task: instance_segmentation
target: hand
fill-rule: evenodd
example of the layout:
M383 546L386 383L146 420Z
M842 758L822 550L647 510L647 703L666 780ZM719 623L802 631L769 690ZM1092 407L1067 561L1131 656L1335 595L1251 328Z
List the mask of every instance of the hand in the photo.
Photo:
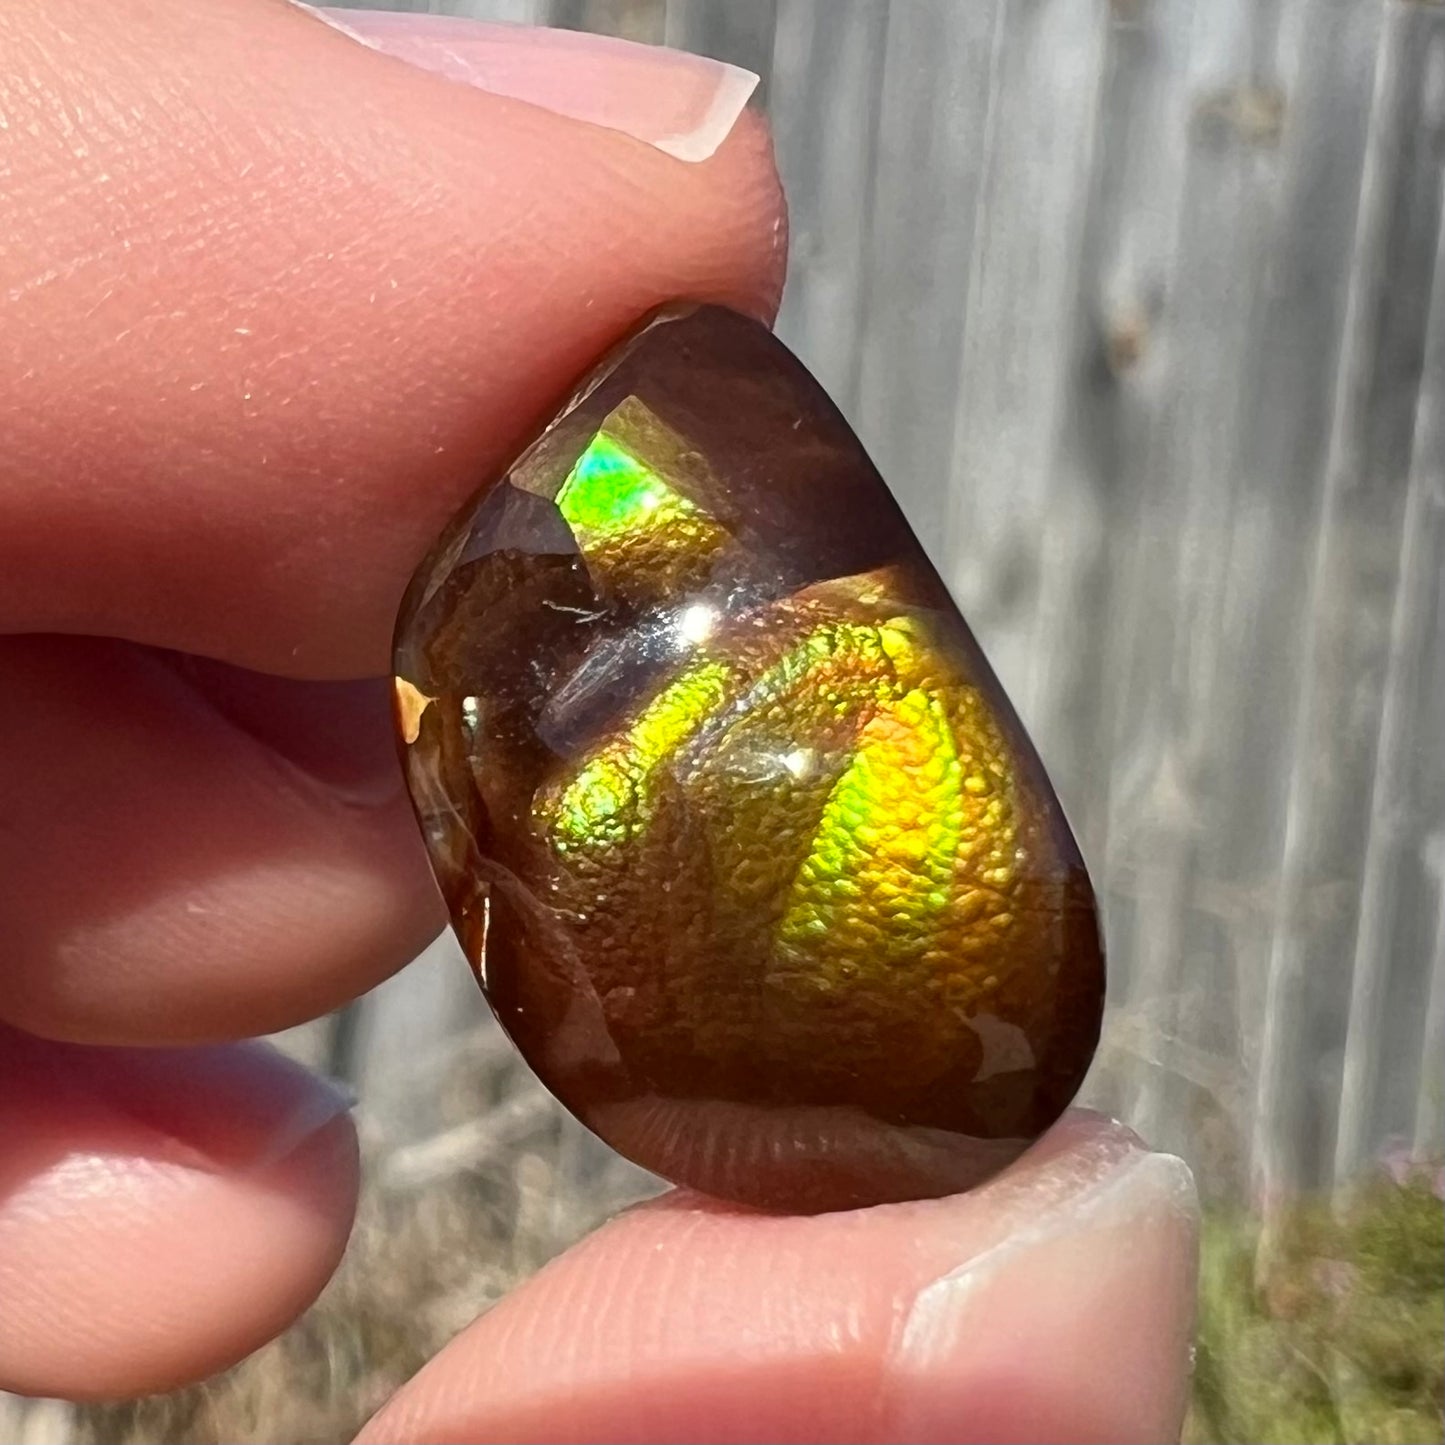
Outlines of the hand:
M399 781L383 682L395 605L412 567L479 477L503 462L573 379L654 303L689 295L771 315L782 279L782 207L765 134L728 78L709 66L648 52L444 29L440 48L382 20L378 41L450 68L447 80L361 45L282 0L14 0L0 12L0 415L0 678L0 875L5 881L0 1023L0 1388L89 1399L164 1389L223 1367L283 1328L314 1296L339 1259L356 1201L356 1144L343 1099L262 1045L234 1042L335 1008L408 960L444 923ZM1179 1429L1193 1290L1194 1202L1187 1170L1110 1123L1079 1115L995 1183L963 1198L810 1219L763 1218L676 1194L615 1220L462 1334L367 1428L366 1439L1163 1439ZM691 133L689 161L638 141Z

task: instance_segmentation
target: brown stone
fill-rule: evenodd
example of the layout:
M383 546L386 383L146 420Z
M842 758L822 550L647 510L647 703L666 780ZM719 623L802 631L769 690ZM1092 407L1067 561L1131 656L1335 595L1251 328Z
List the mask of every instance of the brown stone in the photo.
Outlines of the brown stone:
M671 1180L763 1207L815 1210L939 1194L970 1186L1006 1165L1058 1117L1085 1076L1101 1024L1103 961L1092 891L1074 840L1037 756L954 605L855 436L809 374L764 327L720 308L671 309L646 324L594 374L508 472L484 486L417 573L401 610L396 651L398 718L411 793L460 939L501 1022L544 1082L580 1119L621 1152Z

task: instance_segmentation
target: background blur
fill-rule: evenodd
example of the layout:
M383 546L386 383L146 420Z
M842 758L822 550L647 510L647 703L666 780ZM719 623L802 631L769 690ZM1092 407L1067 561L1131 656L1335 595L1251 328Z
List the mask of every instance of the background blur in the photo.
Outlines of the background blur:
M1391 0L473 0L432 10L601 31L700 50L759 71L793 213L792 269L779 330L847 412L943 572L1041 750L1081 840L1105 908L1112 979L1106 1037L1085 1095L1192 1162L1209 1208L1194 1440L1439 1440L1445 1269L1439 1166L1445 1138L1445 6ZM446 942L346 1015L285 1037L288 1048L354 1082L373 1167L352 1263L291 1338L214 1386L128 1411L29 1410L13 1438L339 1440L441 1339L619 1204L655 1187L561 1115L495 1034L460 956Z

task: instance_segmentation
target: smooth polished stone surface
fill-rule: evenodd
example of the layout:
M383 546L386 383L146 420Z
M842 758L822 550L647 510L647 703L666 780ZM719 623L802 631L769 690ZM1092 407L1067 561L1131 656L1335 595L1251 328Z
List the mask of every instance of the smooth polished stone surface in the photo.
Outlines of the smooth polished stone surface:
M1105 972L1092 891L1074 840L1035 752L951 600L854 435L810 375L763 326L716 307L676 308L651 320L595 373L511 469L481 490L420 569L401 608L396 647L397 714L411 793L460 939L500 1020L543 1081L577 1116L622 1153L671 1180L763 1207L811 1211L933 1195L968 1187L1005 1166L1055 1120L1079 1087L1098 1039Z

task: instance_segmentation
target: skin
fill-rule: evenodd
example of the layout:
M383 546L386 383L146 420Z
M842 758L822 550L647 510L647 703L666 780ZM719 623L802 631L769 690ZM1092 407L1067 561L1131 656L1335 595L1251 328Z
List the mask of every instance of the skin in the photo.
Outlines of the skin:
M318 1292L342 1252L358 1185L355 1137L343 1099L247 1037L316 1016L404 964L444 921L400 786L381 681L404 580L477 477L504 460L573 378L652 305L686 294L770 316L783 279L782 202L763 127L746 119L710 161L684 165L624 136L447 82L360 47L278 0L15 0L0 9L0 423L0 876L6 880L0 967L0 1388L87 1399L161 1390L225 1366L283 1328ZM811 1219L767 1219L678 1194L619 1218L463 1333L367 1428L366 1439L1154 1439L1179 1428L1193 1282L1194 1204L1187 1172L1109 1122L1078 1115L996 1183L963 1198Z

